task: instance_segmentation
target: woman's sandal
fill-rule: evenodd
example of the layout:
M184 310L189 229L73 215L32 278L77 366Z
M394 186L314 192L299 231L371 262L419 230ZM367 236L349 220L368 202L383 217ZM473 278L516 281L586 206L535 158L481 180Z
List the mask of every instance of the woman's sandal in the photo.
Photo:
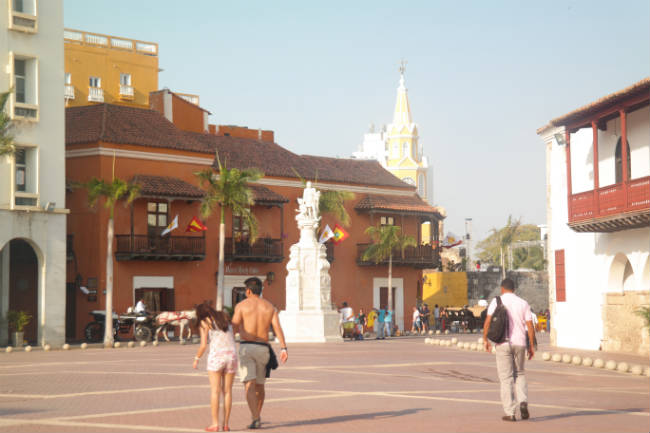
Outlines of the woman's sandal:
M205 430L207 432L219 432L220 430L219 426L208 426L210 427L206 427Z
M257 420L253 420L251 424L246 428L250 429L260 429L261 427L261 423L260 419L255 419Z
M229 427L225 425L223 428L223 430L224 432L229 431L230 431L230 428Z

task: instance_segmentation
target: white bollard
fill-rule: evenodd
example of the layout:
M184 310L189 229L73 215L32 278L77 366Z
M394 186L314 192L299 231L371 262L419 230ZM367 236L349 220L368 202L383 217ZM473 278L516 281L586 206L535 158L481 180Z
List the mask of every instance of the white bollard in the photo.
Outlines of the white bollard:
M549 361L551 358L551 354L548 352L543 352L542 355L542 359L545 361Z
M436 335L440 335L441 334L441 330L436 330L435 333Z
M151 344L155 347L156 346L158 346L159 342L158 341L155 341Z
M113 346L115 348L119 348L121 347L121 343L119 342L115 342Z
M457 344L458 340L456 337L453 337L451 340L452 344L455 344L453 345Z
M458 342L457 344L456 342L456 347L460 349L463 349L463 344L462 342Z
M642 375L643 373L643 367L640 365L636 364L631 367L630 372L635 375Z
M604 360L598 358L594 361L593 366L596 368L602 368L606 365L605 364Z
M450 333L449 329L446 329L444 332L445 335L448 335Z
M66 343L67 344L63 344L62 349L64 350L68 350L70 349L70 345Z
M11 353L13 351L13 347L11 346L7 346L5 350L6 353Z
M483 344L484 342L483 337L479 337L477 341L478 344Z
M51 348L50 344L46 344L43 346L43 350L46 351L50 351L51 349Z
M608 370L615 370L617 367L617 363L613 360L608 360L605 365L605 368Z
M572 357L572 361L571 361L573 365L581 365L582 361L582 358L580 356L576 355Z
M143 341L145 340L141 341L140 342L140 347L145 347L147 345L147 341Z
M582 365L588 367L589 367L593 366L594 362L592 358L588 357L585 357L582 362Z
M563 354L562 357L562 362L565 363L570 363L572 359L571 355L567 354Z
M31 345L27 345L24 349L25 352L30 352L32 351L32 347Z
M556 353L552 355L551 360L554 362L560 362L562 359L562 355L558 353Z
M471 343L470 348L470 350L475 351L477 350L477 343Z
M464 342L463 344L463 348L464 350L468 350L470 347L470 343L468 342Z
M80 347L83 350L87 349L88 346L87 343L86 344L85 342L81 344Z
M434 334L433 330L429 330L428 333L428 335L434 335Z
M135 347L135 342L133 341L129 341L127 345L129 347L127 348L131 348Z
M625 362L620 362L617 367L617 371L624 373L626 373L628 372L630 368L629 364Z

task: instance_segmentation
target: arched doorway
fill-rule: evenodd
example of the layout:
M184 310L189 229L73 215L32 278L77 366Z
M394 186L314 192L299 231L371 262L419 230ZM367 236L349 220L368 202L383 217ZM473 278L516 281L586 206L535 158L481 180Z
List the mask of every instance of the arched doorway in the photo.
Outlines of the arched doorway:
M626 255L622 253L618 253L614 258L610 267L608 282L608 291L613 292L622 292L627 289L630 289L633 284L634 276L631 265Z
M31 316L30 322L24 329L24 339L31 344L37 343L38 323L38 259L34 250L30 244L24 240L20 239L14 239L8 243L9 251L9 298L8 309L15 311L24 311Z

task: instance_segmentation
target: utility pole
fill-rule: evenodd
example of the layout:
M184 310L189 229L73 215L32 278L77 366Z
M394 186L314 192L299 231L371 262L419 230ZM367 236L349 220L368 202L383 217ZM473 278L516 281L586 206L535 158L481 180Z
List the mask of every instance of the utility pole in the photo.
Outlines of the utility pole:
M466 271L471 271L472 269L471 239L472 223L472 218L465 218L465 231L466 253Z

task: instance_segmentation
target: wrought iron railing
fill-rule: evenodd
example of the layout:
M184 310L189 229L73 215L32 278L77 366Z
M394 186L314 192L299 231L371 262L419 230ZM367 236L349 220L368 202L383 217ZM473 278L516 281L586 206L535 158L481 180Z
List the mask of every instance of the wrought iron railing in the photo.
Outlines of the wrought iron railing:
M138 235L116 235L116 246L115 255L117 260L202 260L205 256L205 237L201 236L168 236L162 237L158 236Z
M248 261L271 262L281 262L283 259L283 243L281 239L263 238L259 238L252 244L246 241L238 241L231 238L225 238L225 261Z

